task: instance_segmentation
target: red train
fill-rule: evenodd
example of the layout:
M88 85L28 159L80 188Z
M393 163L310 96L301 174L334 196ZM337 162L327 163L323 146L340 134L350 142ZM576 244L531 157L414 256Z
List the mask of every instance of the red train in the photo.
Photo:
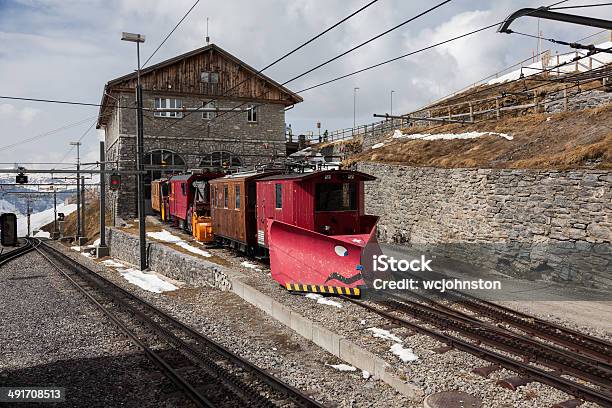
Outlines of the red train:
M239 173L221 177L212 173L182 175L154 181L152 191L153 208L164 220L173 221L192 233L196 239L207 242L216 239L248 253L269 255L272 277L288 290L352 295L359 296L365 283L365 259L379 251L375 233L378 217L364 214L364 182L376 178L360 172L343 170L329 170L306 173L285 173L276 171Z

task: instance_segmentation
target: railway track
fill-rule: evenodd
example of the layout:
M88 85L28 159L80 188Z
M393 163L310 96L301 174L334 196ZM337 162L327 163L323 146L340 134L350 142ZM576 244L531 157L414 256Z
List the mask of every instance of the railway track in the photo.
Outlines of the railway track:
M586 358L582 355L574 355L546 344L515 335L456 311L449 311L445 306L437 308L391 296L372 305L353 298L343 297L344 299L390 320L397 324L410 330L433 338L455 349L469 353L489 362L493 365L489 373L499 368L504 368L514 372L528 381L537 381L558 389L582 400L593 402L605 407L612 407L612 395L610 388L612 371L607 367L602 367L598 361ZM567 375L581 379L582 381L568 379L562 376ZM553 371L548 371L540 366L551 367ZM407 316L420 322L408 320ZM511 358L501 352L512 354ZM448 334L447 330L458 334Z
M5 264L35 249L40 244L40 240L25 239L25 244L18 248L5 253L0 254L0 267Z
M261 407L322 407L322 405L299 390L282 381L147 302L120 287L52 247L36 239L29 239L33 249L37 251L74 286L122 330L185 395L198 407L234 407L238 406Z

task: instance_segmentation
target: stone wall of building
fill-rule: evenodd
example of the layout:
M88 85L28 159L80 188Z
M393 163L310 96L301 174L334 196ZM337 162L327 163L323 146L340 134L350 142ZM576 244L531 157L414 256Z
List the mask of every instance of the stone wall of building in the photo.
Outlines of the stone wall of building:
M518 277L578 282L586 286L612 287L612 219L612 171L580 170L562 171L546 170L418 168L374 163L359 163L358 170L377 176L376 181L366 183L366 212L381 216L378 228L379 241L409 246L434 248L446 256Z
M155 117L151 111L144 111L144 152L162 149L177 153L184 160L186 169L199 168L203 156L209 153L224 151L238 157L244 167L268 163L275 158L285 156L285 114L283 105L270 103L257 106L257 123L247 122L247 112L226 112L213 120L204 119L202 112L184 113L183 119L160 117ZM137 118L135 109L118 108L106 130L106 148L107 160L117 162L119 170L135 170L135 163ZM122 189L119 193L108 192L108 206L121 218L133 218L136 214L135 175L123 175L122 180ZM168 94L164 93L144 93L144 109L153 109L155 97L174 97L182 100L182 106L188 108L201 107L205 99ZM118 106L135 106L135 96L130 93L122 93L118 99ZM219 108L234 108L245 101L221 99L215 102Z
M549 94L544 101L545 108L545 112L552 113L562 112L566 110L566 104L568 111L580 110L597 107L605 104L612 103L612 92L605 92L597 90L593 90L584 92L574 91L568 91L566 100L564 97L564 91L561 91Z

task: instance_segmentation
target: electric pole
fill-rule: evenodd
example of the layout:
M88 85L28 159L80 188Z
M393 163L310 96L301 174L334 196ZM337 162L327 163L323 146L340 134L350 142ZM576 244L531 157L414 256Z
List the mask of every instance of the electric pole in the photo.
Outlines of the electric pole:
M77 152L76 175L76 189L77 189L76 193L77 205L76 214L77 218L76 239L80 246L80 240L82 236L81 221L81 214L80 209L81 205L80 188L80 148L81 142L77 141L78 142L70 142L70 145L76 146Z
M143 124L143 112L142 89L140 75L141 68L140 65L140 51L139 49L140 43L144 43L145 39L143 35L123 32L122 36L122 40L126 41L135 42L137 46L137 83L136 90L137 112L137 137L136 148L137 184L137 204L139 228L140 270L144 270L148 268L146 253L146 237L144 187L144 174L142 173L144 169L143 160L144 139Z
M105 170L105 142L100 140L100 172L101 170L100 179L99 205L100 209L99 218L100 242L96 250L97 259L98 258L104 257L109 255L109 250L106 245L105 232L105 193L106 189L105 176L104 172Z

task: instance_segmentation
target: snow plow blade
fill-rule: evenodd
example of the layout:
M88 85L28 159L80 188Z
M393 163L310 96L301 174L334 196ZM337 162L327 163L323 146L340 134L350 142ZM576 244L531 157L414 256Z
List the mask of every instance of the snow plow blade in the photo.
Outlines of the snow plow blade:
M381 253L380 249L376 240L376 226L377 217L366 218L367 226L363 229L369 231L363 234L341 235L330 236L275 220L270 220L268 240L272 278L287 289L295 291L338 294L360 296L362 290L366 285L370 273L366 267L372 264L372 255Z

